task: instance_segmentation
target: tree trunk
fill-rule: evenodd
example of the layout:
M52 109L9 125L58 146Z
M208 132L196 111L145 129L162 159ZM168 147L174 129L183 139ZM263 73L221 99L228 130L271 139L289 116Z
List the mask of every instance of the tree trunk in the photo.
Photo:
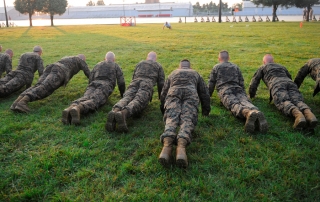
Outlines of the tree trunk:
M31 26L32 28L32 13L29 13L30 28Z
M51 24L51 26L54 26L53 21L53 14L50 14Z
M275 22L276 21L276 17L277 17L276 13L278 6L279 5L273 4L273 13L272 22Z
M309 22L309 17L311 6L309 5L308 4L307 9L306 21ZM312 20L312 19L311 18L311 20Z

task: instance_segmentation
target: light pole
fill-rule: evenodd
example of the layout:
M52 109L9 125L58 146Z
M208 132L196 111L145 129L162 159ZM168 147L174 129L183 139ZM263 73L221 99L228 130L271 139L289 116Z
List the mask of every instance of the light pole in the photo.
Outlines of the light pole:
M221 12L222 8L221 10L222 6L222 0L218 1L220 2L219 5L219 23L221 23Z
M4 1L4 8L6 20L6 26L9 27L8 18L7 13L5 0Z

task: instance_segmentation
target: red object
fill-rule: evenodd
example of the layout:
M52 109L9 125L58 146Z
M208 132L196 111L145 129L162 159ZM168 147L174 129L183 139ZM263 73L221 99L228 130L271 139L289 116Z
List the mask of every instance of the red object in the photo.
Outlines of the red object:
M300 22L300 28L302 28L303 24L304 23Z

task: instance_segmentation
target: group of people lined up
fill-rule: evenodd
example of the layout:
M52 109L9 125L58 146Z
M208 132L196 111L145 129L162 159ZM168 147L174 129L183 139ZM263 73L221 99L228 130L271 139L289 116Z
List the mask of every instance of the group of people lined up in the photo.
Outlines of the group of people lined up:
M94 111L105 104L117 84L122 99L118 101L107 115L105 129L110 132L116 130L120 132L128 132L127 119L133 116L141 114L152 99L154 86L157 85L160 107L165 125L164 131L160 138L163 145L158 161L164 166L170 165L173 161L172 153L173 145L177 145L176 150L176 165L184 168L188 166L186 148L191 142L191 135L197 123L198 115L198 106L201 102L202 116L208 116L211 110L210 98L216 88L221 103L236 117L245 120L244 130L251 133L258 131L265 133L268 129L268 123L263 113L251 102L246 93L242 74L239 67L229 61L229 52L221 51L218 58L219 62L211 71L208 86L198 72L192 69L190 61L186 59L181 61L179 67L170 74L166 81L163 67L157 61L157 54L153 52L148 53L147 58L136 65L132 76L132 80L126 90L124 76L121 68L115 61L115 55L112 51L107 53L104 60L95 65L91 73L88 67L85 56L81 54L74 56L61 58L58 62L44 66L41 57L43 49L39 46L35 46L33 52L22 54L17 69L12 72L12 64L13 50L7 49L4 53L0 53L0 76L6 70L6 76L0 79L0 98L5 97L26 86L26 90L22 92L9 108L13 111L26 113L30 111L28 103L42 99L50 95L61 86L66 86L70 79L81 70L90 81L83 96L75 101L67 108L62 111L62 123L67 124L80 124L80 116ZM270 102L273 101L276 107L284 114L295 118L293 129L314 129L318 123L317 119L308 106L303 102L303 98L298 89L308 74L316 81L314 96L320 91L320 58L309 60L300 70L293 82L289 71L283 66L275 63L272 55L268 54L263 57L263 64L255 73L250 83L249 92L250 98L254 98L261 78L267 86L270 92ZM35 85L31 87L35 71L38 71L40 77Z

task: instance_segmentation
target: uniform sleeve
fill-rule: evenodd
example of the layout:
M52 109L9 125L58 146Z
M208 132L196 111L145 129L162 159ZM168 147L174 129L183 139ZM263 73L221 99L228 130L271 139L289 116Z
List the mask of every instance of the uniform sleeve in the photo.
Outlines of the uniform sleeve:
M158 79L157 83L158 93L158 98L160 99L162 91L162 89L164 85L165 80L165 76L164 71L161 65L159 65Z
M89 84L95 80L94 76L96 71L95 68L90 72L89 80Z
M81 61L81 68L88 79L89 79L90 75L90 71L88 66L85 61L84 61L80 59Z
M301 67L297 75L294 80L294 81L297 85L299 89L300 87L303 82L305 77L310 73L309 68L307 63L302 67Z
M120 92L121 96L122 98L125 91L125 82L122 70L116 63L116 75L118 88Z
M208 116L210 112L211 109L210 104L210 97L208 88L205 83L202 77L199 75L200 76L199 78L197 87L198 95L200 99L202 111L202 113L204 116Z
M214 67L211 72L210 74L208 83L209 95L211 97L213 92L214 92L215 87L217 80L217 71L215 67Z
M170 87L170 76L165 82L162 89L160 97L160 109L164 115L164 106L166 97L168 93L168 91Z
M12 72L12 59L10 58L8 58L6 62L5 67L6 74L8 74L11 70Z
M37 68L39 76L39 77L42 76L42 75L44 71L43 61L40 57L37 61Z
M238 75L239 79L238 77L239 81L239 85L244 89L242 90L245 90L244 81L243 75L242 74L239 68L238 67L239 75L238 73L239 77Z
M140 64L141 63L138 63L135 68L132 76L132 80L134 80L135 76L135 73Z
M287 77L290 78L292 81L292 77L288 70L285 68L284 67Z
M249 92L250 98L254 98L256 94L257 89L263 76L262 74L263 74L262 70L264 66L261 66L255 73L250 83L249 90Z

